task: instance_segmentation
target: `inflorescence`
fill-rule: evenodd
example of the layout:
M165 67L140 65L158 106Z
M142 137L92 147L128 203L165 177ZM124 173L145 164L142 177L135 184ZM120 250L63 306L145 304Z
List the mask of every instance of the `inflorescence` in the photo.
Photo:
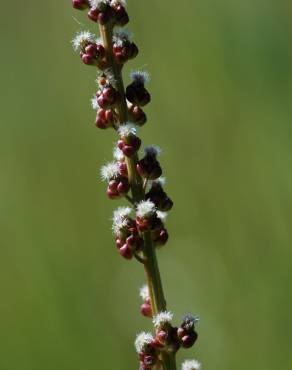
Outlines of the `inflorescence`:
M112 228L119 255L128 260L135 258L142 263L146 264L146 244L150 237L152 248L162 247L167 243L169 236L165 224L168 212L173 208L173 202L164 190L165 180L162 176L162 169L158 159L161 152L160 148L154 145L144 147L144 153L139 160L138 153L143 143L138 135L139 128L147 122L147 117L143 109L151 100L150 92L145 88L150 79L148 72L140 70L130 72L131 83L124 90L121 74L124 64L138 55L138 47L133 41L133 35L123 27L129 22L125 0L72 0L73 8L80 10L88 10L88 19L99 24L100 29L107 33L111 40L105 40L103 34L100 38L88 31L79 32L72 41L73 49L79 53L83 63L97 68L98 72L96 92L91 100L92 107L96 112L95 124L97 128L104 129L111 128L117 132L118 138L113 150L113 160L101 168L101 178L107 185L106 194L111 199L126 198L131 204L127 207L120 207L114 211ZM189 315L185 316L179 328L172 325L173 315L170 311L155 312L148 284L139 289L142 300L141 315L152 319L154 327L154 335L143 332L137 336L135 345L140 361L140 370L149 370L161 367L165 370L169 369L163 362L163 353L175 353L181 348L190 348L196 341L198 336L195 327L199 318ZM200 364L195 360L186 360L182 366L182 370L200 370Z

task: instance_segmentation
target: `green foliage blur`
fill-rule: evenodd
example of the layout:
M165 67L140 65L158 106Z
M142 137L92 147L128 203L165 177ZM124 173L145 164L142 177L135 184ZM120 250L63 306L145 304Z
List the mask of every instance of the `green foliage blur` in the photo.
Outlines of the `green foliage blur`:
M179 353L179 361L194 357L203 363L203 369L230 370L270 370L291 368L292 250L292 129L291 125L292 105L292 7L289 1L182 0L178 1L128 0L131 19L130 27L141 50L138 58L126 67L126 77L132 68L147 68L151 73L152 104L146 109L149 119L141 133L146 144L154 143L164 148L161 160L167 179L167 190L176 203L167 223L171 236L169 244L158 253L169 307L174 311L178 323L184 313L192 312L201 316L198 345L194 349ZM151 329L150 322L139 316L138 288L144 283L144 274L139 263L130 263L119 258L113 242L110 219L113 209L121 203L107 200L104 186L99 179L99 167L110 159L115 134L96 130L89 101L95 89L95 69L82 65L69 43L75 33L83 28L93 30L97 27L88 21L85 13L74 11L69 1L30 1L1 2L1 49L0 72L1 79L0 190L0 370L127 370L139 368L132 341L138 331Z

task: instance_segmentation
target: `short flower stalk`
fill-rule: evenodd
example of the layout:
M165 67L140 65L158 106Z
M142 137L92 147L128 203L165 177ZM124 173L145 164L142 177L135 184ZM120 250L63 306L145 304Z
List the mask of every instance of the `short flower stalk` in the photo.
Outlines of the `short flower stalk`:
M139 358L140 370L162 369L167 370L177 370L175 355L179 349L192 347L197 339L196 325L199 318L189 315L184 317L179 328L173 325L173 315L167 308L156 254L157 250L167 243L169 235L165 225L168 212L172 209L173 203L165 190L165 180L162 176L162 169L158 159L161 151L159 147L152 145L144 147L144 154L139 158L139 152L143 144L138 131L148 121L144 108L151 100L151 96L146 86L149 81L149 74L144 71L131 72L131 83L125 89L122 73L124 64L138 55L139 50L130 33L124 27L129 21L125 0L73 0L72 4L75 9L87 11L88 17L91 21L98 24L100 35L97 39L90 31L82 31L73 39L73 49L79 52L81 61L86 65L96 68L98 72L97 90L91 101L92 107L96 112L95 124L98 129L114 129L118 137L113 152L113 160L101 168L101 178L107 185L106 193L109 199L126 199L130 204L126 207L118 207L113 215L113 232L117 249L120 255L126 260L136 259L144 266L147 283L139 290L142 301L140 311L143 316L153 321L153 333L142 332L136 337L135 345ZM188 360L182 364L182 370L200 370L200 364L195 360Z

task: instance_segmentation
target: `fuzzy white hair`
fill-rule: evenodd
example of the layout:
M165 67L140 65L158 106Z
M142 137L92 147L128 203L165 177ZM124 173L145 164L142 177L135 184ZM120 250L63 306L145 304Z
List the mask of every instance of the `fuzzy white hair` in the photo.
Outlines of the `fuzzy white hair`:
M121 137L137 136L137 126L135 124L129 123L125 123L118 128L118 132Z
M91 32L87 31L82 31L78 33L75 36L72 41L73 48L76 52L77 51L84 45L88 43L94 42L94 36Z
M149 200L145 200L147 201L141 201L137 206L137 211L136 213L137 217L142 218L146 218L151 216L155 213L156 209L155 204Z
M112 220L113 222L112 229L114 234L117 235L121 232L120 231L128 226L129 218L132 212L132 208L128 207L120 207L114 211Z
M144 301L150 297L149 290L149 289L148 285L145 284L144 286L140 288L139 292L140 296L142 299Z
M141 332L141 333L137 335L135 342L135 346L137 353L142 353L147 345L149 345L153 340L154 339L151 333Z
M144 85L150 81L150 76L149 72L140 70L136 70L138 71L132 71L130 74L130 76L133 81Z
M101 171L101 177L103 181L110 181L110 180L115 178L118 177L119 173L119 166L117 162L110 162L102 167L100 173Z
M166 324L171 322L173 318L173 314L169 311L163 311L165 312L161 312L155 316L154 315L153 322L154 326L157 328L163 327Z
M201 370L201 364L196 360L186 360L182 365L182 370Z

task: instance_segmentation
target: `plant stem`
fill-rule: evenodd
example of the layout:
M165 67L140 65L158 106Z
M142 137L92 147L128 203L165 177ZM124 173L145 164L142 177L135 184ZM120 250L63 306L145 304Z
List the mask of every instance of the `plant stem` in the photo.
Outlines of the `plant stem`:
M144 256L145 260L144 264L151 301L153 315L157 315L158 313L166 310L166 302L163 290L160 273L157 260L156 252L152 241L151 232L144 232ZM112 40L113 36L113 27L110 23L106 25L99 25L101 37L103 41L103 45L106 51L107 59L112 71L115 83L115 87L118 91L121 98L116 107L116 110L120 119L120 123L124 123L128 121L128 109L126 100L121 68L116 62L113 55L113 44ZM138 160L138 156L136 155L132 157L126 157L129 181L131 187L132 197L135 204L145 199L145 191L141 177L137 173L135 169ZM176 364L175 357L172 353L162 352L161 357L164 370L176 370Z

